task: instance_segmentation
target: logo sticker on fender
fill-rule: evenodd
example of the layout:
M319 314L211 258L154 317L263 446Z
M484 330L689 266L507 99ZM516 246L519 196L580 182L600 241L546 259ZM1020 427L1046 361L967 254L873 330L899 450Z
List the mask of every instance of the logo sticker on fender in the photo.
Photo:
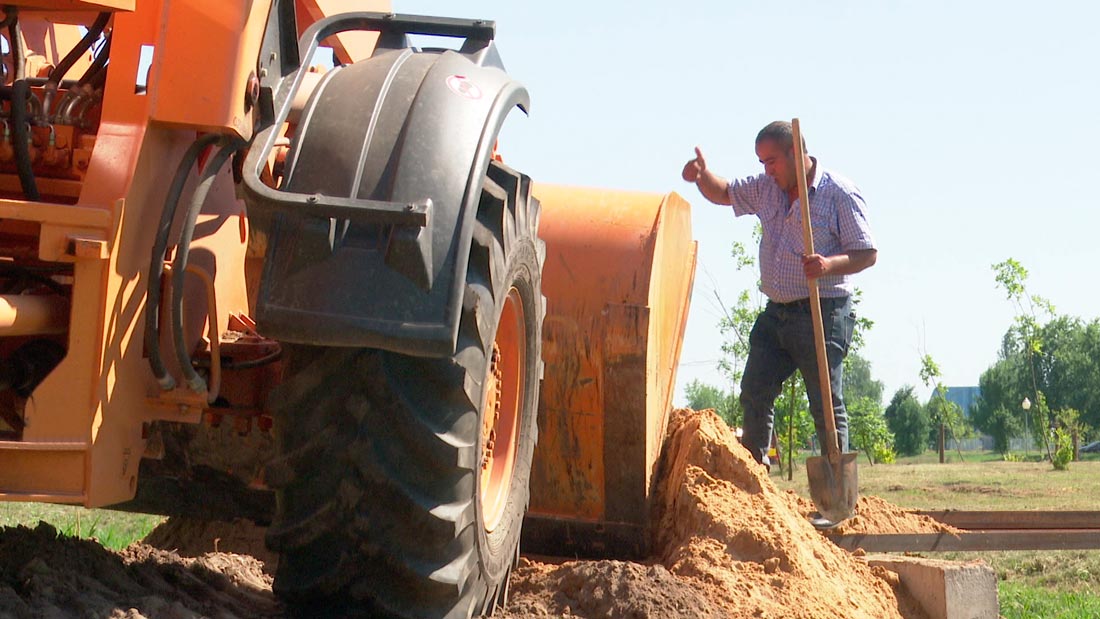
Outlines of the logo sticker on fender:
M476 100L482 98L482 92L480 88L466 77L461 75L451 75L446 80L446 84L451 91L458 95L471 100Z

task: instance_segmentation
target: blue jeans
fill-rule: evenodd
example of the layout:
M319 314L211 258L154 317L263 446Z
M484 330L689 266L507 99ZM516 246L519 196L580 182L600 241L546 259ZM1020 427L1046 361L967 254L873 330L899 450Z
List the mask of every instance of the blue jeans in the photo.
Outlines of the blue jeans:
M767 456L774 422L774 404L784 382L797 368L803 377L820 445L825 446L825 429L817 360L814 341L812 316L808 299L784 304L769 301L755 323L749 338L750 351L741 383L740 401L744 411L744 426L741 441L758 463L770 464ZM848 451L848 419L842 396L843 360L849 349L856 319L850 297L821 298L825 340L838 442L841 452Z

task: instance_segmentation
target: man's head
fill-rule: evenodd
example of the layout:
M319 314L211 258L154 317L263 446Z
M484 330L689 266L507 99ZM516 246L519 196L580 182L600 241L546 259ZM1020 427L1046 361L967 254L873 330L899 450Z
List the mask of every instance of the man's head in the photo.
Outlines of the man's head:
M764 166L766 174L774 179L783 191L794 191L797 187L797 179L793 141L793 131L791 123L786 121L774 121L763 128L758 134L756 140L756 152L760 161ZM802 143L805 152L805 140L803 136Z

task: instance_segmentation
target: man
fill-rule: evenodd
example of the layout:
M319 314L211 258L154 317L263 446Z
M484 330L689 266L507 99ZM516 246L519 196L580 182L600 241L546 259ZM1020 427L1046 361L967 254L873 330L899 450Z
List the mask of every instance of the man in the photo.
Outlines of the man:
M758 133L755 148L765 174L729 181L709 170L700 148L682 170L683 180L694 183L706 199L720 205L731 205L736 216L757 215L763 230L759 251L762 290L769 299L764 310L757 318L749 338L750 349L741 384L740 400L745 414L741 441L756 461L770 467L767 454L773 426L774 404L784 382L797 368L803 375L820 444L824 445L825 427L809 297L809 280L818 279L838 443L842 452L848 451L848 420L842 397L842 364L850 344L855 321L851 298L853 288L850 276L873 266L878 256L866 217L866 206L858 189L852 182L820 166L816 158L804 155L815 253L807 255L804 246L792 127L789 122L775 121Z

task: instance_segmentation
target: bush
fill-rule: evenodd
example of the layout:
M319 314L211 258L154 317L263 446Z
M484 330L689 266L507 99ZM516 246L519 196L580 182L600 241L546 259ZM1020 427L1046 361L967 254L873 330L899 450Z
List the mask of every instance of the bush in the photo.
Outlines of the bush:
M1071 434L1063 429L1060 428L1055 430L1055 450L1052 461L1053 467L1057 470L1067 470L1069 465L1073 458L1073 447Z
M896 460L896 453L889 446L883 445L877 445L871 450L872 458L876 463L887 464L893 464Z

